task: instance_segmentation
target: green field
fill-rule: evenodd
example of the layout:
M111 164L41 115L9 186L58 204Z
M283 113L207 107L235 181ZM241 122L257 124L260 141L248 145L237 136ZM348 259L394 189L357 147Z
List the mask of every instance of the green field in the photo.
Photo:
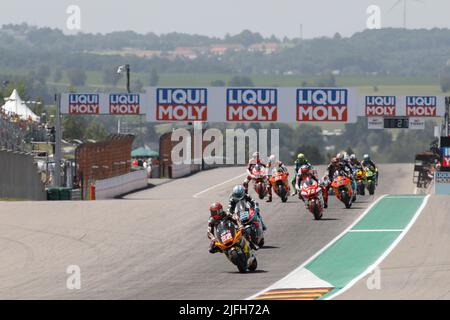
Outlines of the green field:
M395 94L442 94L439 83L439 77L409 77L366 75L346 75L342 76L336 76L336 85L342 87L359 87L362 93ZM164 73L159 75L160 77L159 86L209 86L213 80L221 80L227 83L235 75L229 74ZM306 83L312 86L322 77L315 75L256 75L249 75L256 86L265 86L296 87ZM84 90L101 89L125 89L125 79L121 79L115 88L102 83L103 73L99 71L86 71L87 79L86 86L78 89L79 91ZM64 92L69 86L69 81L63 71L63 78L57 83L53 82L52 75L47 81L48 85ZM11 75L24 76L30 72L30 70L20 69L10 69L0 68L0 75ZM135 72L132 69L131 76L131 81L139 79L146 87L148 84L149 73Z

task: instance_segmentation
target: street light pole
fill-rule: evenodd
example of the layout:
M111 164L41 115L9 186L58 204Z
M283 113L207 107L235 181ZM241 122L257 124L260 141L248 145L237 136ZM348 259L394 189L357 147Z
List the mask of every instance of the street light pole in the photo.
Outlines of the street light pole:
M131 92L130 87L130 66L129 64L125 64L118 67L117 73L120 74L122 73L125 68L126 74L126 85L127 93L129 93ZM118 124L118 134L122 133L121 132L121 120L119 115Z
M59 94L55 95L56 104L56 108L55 131L55 150L54 154L55 172L54 180L56 187L60 187L61 185L61 141L62 137L61 130L61 119L60 110L61 100L61 96L62 95Z

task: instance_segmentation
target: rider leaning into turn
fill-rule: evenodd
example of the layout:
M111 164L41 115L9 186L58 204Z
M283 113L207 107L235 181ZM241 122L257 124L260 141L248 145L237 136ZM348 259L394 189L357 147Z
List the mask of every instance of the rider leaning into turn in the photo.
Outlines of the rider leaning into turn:
M215 253L221 250L216 246L215 247L216 238L214 234L214 230L217 225L222 221L228 219L238 226L239 230L243 228L242 223L241 223L237 214L232 214L223 210L222 204L218 202L213 202L210 207L210 217L208 221L207 235L211 242L209 249L209 253Z
M305 157L303 153L299 153L296 160L294 164L295 165L293 178L291 182L293 189L291 196L293 196L297 194L296 186L296 182L297 176L301 167L305 165L306 165L312 168L311 164L308 161Z

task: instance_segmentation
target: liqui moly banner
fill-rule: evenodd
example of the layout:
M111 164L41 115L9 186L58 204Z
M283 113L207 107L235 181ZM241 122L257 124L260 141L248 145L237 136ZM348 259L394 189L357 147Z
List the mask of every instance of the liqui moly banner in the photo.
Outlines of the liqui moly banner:
M305 89L297 89L296 102L296 120L302 122L306 121L321 122L347 122L349 118L349 93L347 89L332 89L310 88Z
M156 91L156 121L208 121L208 92L206 88L158 88Z
M147 104L146 103L147 98L145 94L125 93L66 93L61 95L61 114L82 115L134 115L145 114Z
M437 96L406 96L406 116L417 117L437 117Z
M148 87L145 94L131 93L66 93L61 95L61 113L75 115L139 115L146 114L147 120L157 122L191 122L195 121L222 122L280 122L284 123L301 122L328 122L351 123L356 122L358 116L377 118L404 116L417 119L431 117L442 117L445 112L445 96L395 96L359 95L357 88L295 88L291 87L275 88L240 88L212 87L202 88ZM417 129L422 127L421 121L417 120Z
M365 96L365 116L370 117L396 116L396 96Z
M275 123L278 119L278 93L277 89L270 89L238 88L227 89L226 118L227 121L236 121L249 122L258 121L265 122L270 121Z

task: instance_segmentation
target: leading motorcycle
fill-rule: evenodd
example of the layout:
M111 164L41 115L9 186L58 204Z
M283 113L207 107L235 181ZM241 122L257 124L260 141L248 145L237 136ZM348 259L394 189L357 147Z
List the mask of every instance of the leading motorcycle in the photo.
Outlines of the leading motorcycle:
M255 253L250 247L248 240L243 236L241 230L237 230L237 226L232 221L228 220L222 220L215 228L214 234L217 240L215 244L226 256L230 262L237 266L239 272L244 273L248 270L253 271L257 269L257 261Z

